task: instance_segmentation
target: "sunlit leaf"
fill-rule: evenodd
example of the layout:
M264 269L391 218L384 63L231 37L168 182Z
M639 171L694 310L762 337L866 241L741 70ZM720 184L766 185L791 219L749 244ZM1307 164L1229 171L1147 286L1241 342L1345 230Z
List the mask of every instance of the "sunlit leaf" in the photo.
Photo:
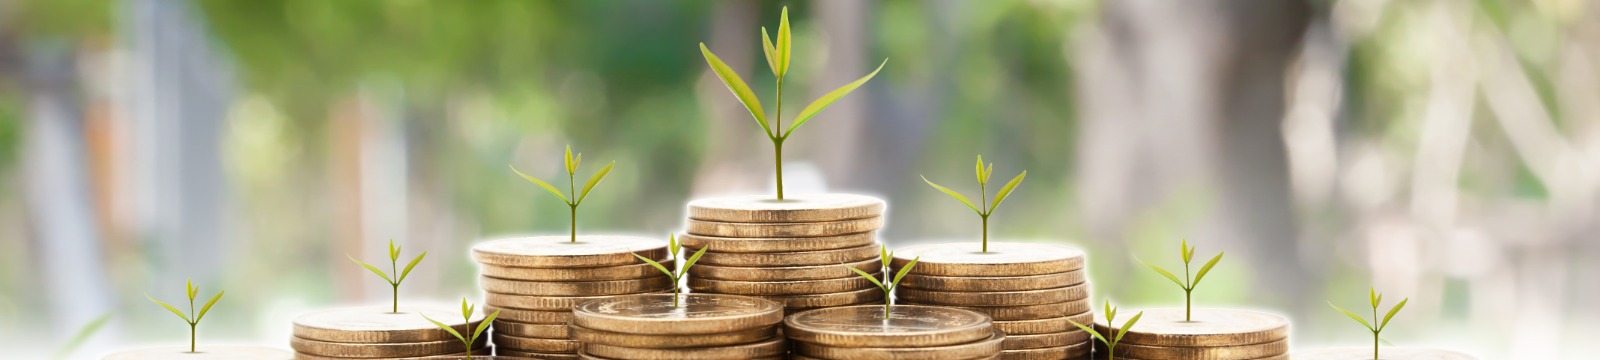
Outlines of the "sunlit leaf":
M192 323L188 316L175 307L164 302L155 299L147 294L146 295L149 300L163 307L178 316L186 322Z
M223 297L225 291L220 291L216 295L204 304L195 317L194 322L196 323L200 322L209 311L215 304L218 301Z
M391 259L391 261L397 261L400 250L399 247L396 247L393 240L390 238L388 247L389 251L389 256Z
M898 271L895 275L890 285L891 288L897 287L902 278L917 264L920 259L920 255L919 257L915 258L904 267Z
M1226 252L1220 252L1220 253L1207 262L1203 267L1199 269L1191 283L1191 288L1197 286L1201 280L1219 261Z
M770 69L775 77L781 77L781 73L777 62L776 53L777 51L765 27L761 27L763 47L764 54Z
M670 258L676 259L678 255L681 250L681 245L677 243L675 237L675 233L669 233L669 244Z
M704 254L708 250L710 245L704 246L691 256L683 266L682 271L686 273Z
M1191 261L1192 257L1193 251L1188 245L1186 239L1183 239L1180 245L1180 256L1183 262L1187 264Z
M381 270L371 265L356 259L351 256L347 254L347 258L383 278L387 282L391 284L395 283L390 277Z
M501 311L497 309L492 313L488 314L485 319L481 322L475 331L472 337L472 341L475 341L493 322L497 318Z
M887 268L891 267L892 259L892 253L888 252L886 245L880 245L880 259L883 268Z
M714 72L734 95L738 98L757 121L768 136L776 136L765 117L761 104L755 94L736 72L723 62L706 47L702 42L700 46L705 59Z
M408 265L403 269L401 274L396 282L397 283L403 282L407 277L410 272L427 256L427 252L423 252L418 256L408 263Z
M1335 309L1341 312L1347 316L1359 322L1370 331L1376 331L1376 329L1369 323L1360 316L1354 313L1334 305L1330 301L1329 305Z
M1370 306L1375 309L1379 306L1379 295L1376 293L1375 288L1369 288L1369 296Z
M1011 180L998 191L994 200L989 209L990 214L994 211L1024 179L1027 174L1027 170L1023 172Z
M1112 343L1103 336L1096 331L1096 330L1089 326L1084 325L1070 319L1067 320L1073 325L1084 331L1096 339L1109 346Z
M866 278L870 281L875 285L884 291L890 291L890 289L886 286L872 274L848 265L840 265L846 268L862 277Z
M938 190L959 201L974 211L980 214L984 214L982 210L980 210L969 200L964 196L950 189L932 182L924 176L922 179L931 186Z
M1131 318L1121 326L1117 335L1115 339L1116 342L1120 342L1123 337L1138 321L1142 316L1143 312L1141 311Z
M616 161L612 161L593 175L584 186L577 202L581 204L582 202L593 188L612 170Z
M1409 299L1407 297L1393 307L1387 313L1378 327L1379 332L1386 327L1388 322L1406 305Z
M1165 270L1161 268L1148 263L1143 261L1142 259L1138 259L1141 263L1165 277L1167 278L1182 288L1188 290L1189 288L1186 284L1172 273Z
M643 261L667 275L670 278L676 278L677 276L674 272L668 269L663 265L653 260L639 255L635 253L631 254L639 259Z
M192 301L194 300L198 292L198 287L195 287L192 282L192 279L189 279L186 285L186 293L189 300Z
M536 184L545 189L559 198L565 203L571 204L570 203L565 195L555 187L544 181L526 174L520 172L512 166L510 167L514 172L528 181Z
M782 13L775 47L775 51L778 55L778 66L777 77L782 78L786 75L791 59L791 48L792 44L791 33L788 17L787 6L782 9Z
M784 134L782 137L786 138L796 129L814 117L821 111L851 92L869 80L877 74L887 62L886 58L877 69L861 78L838 88L825 94L801 110L801 111L796 117L794 122Z
M977 158L975 168L975 176L977 180L981 185L987 182L985 175L983 160L981 155L977 155Z
M427 317L426 315L420 315L430 322L434 324L438 327L444 330L448 333L459 339L465 343L472 342L469 340L463 336L457 331L451 327L445 324Z
M570 145L567 145L565 149L564 162L564 167L566 171L570 174L574 173L576 169L576 163L573 156Z

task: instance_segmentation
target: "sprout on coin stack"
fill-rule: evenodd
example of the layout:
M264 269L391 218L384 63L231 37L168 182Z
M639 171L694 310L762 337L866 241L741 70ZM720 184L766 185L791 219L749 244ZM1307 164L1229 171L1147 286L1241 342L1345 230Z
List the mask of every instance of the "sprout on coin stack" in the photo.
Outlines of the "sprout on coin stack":
M571 223L570 230L570 242L577 242L576 226L577 222L577 209L590 192L615 166L615 161L609 163L590 177L580 193L576 188L576 171L582 160L582 153L574 157L570 145L566 149L564 161L564 167L569 176L569 190L572 194L569 196L547 182L519 171L514 166L510 167L516 174L548 191L559 198L569 207Z
M1379 359L1380 334L1390 322L1408 302L1408 298L1404 299L1393 306L1380 318L1378 316L1383 294L1376 292L1376 288L1369 288L1369 305L1372 310L1372 321L1368 321L1362 316L1329 303L1331 307L1359 323L1372 334L1373 343L1370 349L1372 359ZM1464 360L1475 358L1469 355L1447 350L1423 348L1390 347L1383 350L1383 359L1399 359ZM1349 359L1365 359L1367 348L1357 347L1338 347L1298 353L1293 356L1297 359L1320 360Z
M187 315L182 311L171 305L156 299L146 293L147 298L179 317L189 325L190 343L189 352L196 352L196 330L197 326L204 317L216 303L221 299L225 292L220 291L208 300L196 313L194 309L196 297L198 294L199 288L193 285L192 279L186 283L186 295L189 303L190 313Z
M1114 334L1110 334L1100 335L1091 325L1087 325L1073 321L1073 325L1087 332L1107 348L1107 360L1115 360L1115 350L1118 343L1132 326L1136 324L1143 315L1142 311L1125 322L1120 327L1119 331ZM1103 308L1107 324L1113 324L1115 320L1118 308L1111 306L1109 299L1107 300Z
M1184 265L1184 278L1180 280L1177 276L1170 272L1154 265L1138 260L1151 269L1157 272L1173 282L1185 291L1185 321L1192 321L1192 292L1208 272L1218 263L1226 252L1220 252L1200 268L1194 276L1190 278L1190 264L1193 258L1195 248L1188 245L1185 238L1180 245L1180 257Z
M122 351L110 354L104 359L113 360L162 360L175 358L205 360L210 359L250 360L286 360L292 358L288 352L278 349L243 346L208 346L200 352L196 340L197 326L222 297L225 292L219 291L196 310L196 302L200 287L194 286L192 279L186 283L185 294L189 304L187 312L147 294L147 298L178 317L189 327L189 343L187 347L170 346Z
M950 307L904 305L894 306L887 312L879 312L876 306L863 305L810 310L791 315L785 321L785 332L792 344L792 359L898 359L905 360L928 359L991 359L1000 355L1006 334L994 328L989 316L973 311Z
M982 252L988 252L988 240L989 218L1003 201L1025 178L1028 172L1024 171L1008 182L998 190L992 203L987 201L987 185L993 173L993 164L989 163L986 167L981 155L978 155L976 164L976 177L980 187L980 202L976 205L963 195L953 190L935 183L925 177L921 177L927 184L959 201L977 213L982 220Z
M673 305L678 307L681 290L679 283L685 271L693 266L709 247L703 247L689 258L682 268L669 270L668 267L654 260L637 254L632 254L637 258L649 264L668 276L672 282ZM680 244L677 243L675 234L670 234L668 243L669 249L669 253L675 258L681 249Z
M381 270L374 266L359 260L347 254L347 257L352 261L362 266L380 277L391 285L392 293L391 312L399 313L398 299L399 295L398 290L401 284L409 274L426 256L427 252L422 253L410 261L406 267L402 270L398 270L397 265L402 248L395 245L393 240L391 239L388 246L388 254L391 261L391 271L397 274L392 277Z
M844 264L844 268L857 274L867 279L882 290L884 294L884 318L887 319L891 316L892 296L890 296L893 290L910 270L915 266L918 259L913 259L910 263L903 267L890 278L888 275L892 273L889 271L893 254L888 251L886 246L880 246L880 256L885 277L882 281L878 280L876 275Z
M420 314L423 318L461 341L463 347L469 347L476 342L480 337L489 327L494 319L499 316L501 311L497 310L490 314L471 330L471 336L467 336L454 329L452 325L448 325L428 317L426 314ZM465 322L471 322L476 313L476 305L470 305L464 297L461 304L461 313L462 317ZM466 350L464 355L468 359L472 359L472 352Z
M646 294L615 297L581 303L573 310L572 335L582 344L580 358L599 359L781 359L787 349L784 337L778 334L778 325L783 319L783 306L773 301L743 296L692 293L682 296L681 303L675 303L673 294Z

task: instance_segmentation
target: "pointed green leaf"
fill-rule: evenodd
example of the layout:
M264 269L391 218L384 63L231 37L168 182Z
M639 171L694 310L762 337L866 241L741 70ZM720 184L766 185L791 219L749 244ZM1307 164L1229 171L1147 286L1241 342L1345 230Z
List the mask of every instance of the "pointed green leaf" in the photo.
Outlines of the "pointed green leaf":
M1405 298L1395 306L1391 308L1384 317L1377 330L1380 331L1386 327L1388 322L1406 305L1409 299Z
M886 286L872 274L866 272L851 266L847 265L840 265L846 268L862 277L867 279L884 291L890 291L890 289Z
M782 78L786 75L791 59L791 47L792 43L790 27L787 14L787 8L785 5L782 12L775 48L775 52L779 55L777 77Z
M1070 319L1067 320L1075 326L1089 334L1094 338L1110 346L1110 343L1105 337L1100 334L1093 328L1089 326L1084 325Z
M493 320L497 318L501 311L502 310L495 310L494 312L486 316L486 317L479 325L474 332L472 337L472 341L475 341L493 322Z
M186 285L186 291L188 299L192 302L195 299L198 292L198 287L195 287L192 282L192 279L189 279Z
M763 110L758 98L738 74L711 52L702 42L700 46L704 57L713 71L727 87L744 105L751 114L758 122L764 131L769 137L776 136L765 118Z
M214 305L218 301L223 297L225 291L219 291L215 296L205 303L199 312L195 317L194 322L199 323Z
M418 256L408 263L408 265L403 269L401 274L399 278L396 282L397 284L403 282L407 277L410 272L427 256L427 252L423 252Z
M678 244L675 238L675 233L669 233L669 248L670 254L669 258L676 259L678 255L681 250L681 244Z
M565 203L570 203L565 195L555 187L544 181L526 174L520 172L511 165L511 169L517 174L524 178L528 181L536 184L545 189L559 198Z
M1186 239L1183 239L1180 245L1180 258L1186 264L1190 262L1192 257L1192 251L1188 245Z
M582 158L582 153L577 153L573 160L572 171L568 174L575 174L576 171L581 164Z
M821 111L851 92L869 80L877 74L887 62L886 58L877 69L863 77L853 82L847 84L825 94L801 110L801 111L796 117L794 122L784 134L782 137L787 138L792 132L815 116Z
M981 154L977 156L975 168L975 176L977 180L981 185L987 182L985 175L983 160Z
M463 317L469 320L473 311L473 307L469 307L468 303L465 298L463 298L461 308Z
M580 203L586 198L589 193L613 168L615 164L615 160L611 162L593 175L584 186L577 202Z
M1007 198L1012 191L1023 181L1028 171L1023 171L1023 172L1010 181L999 190L989 209L990 214L1000 205L1003 200Z
M887 269L891 267L892 259L892 255L887 249L886 245L880 245L880 260L884 269Z
M931 186L938 190L959 201L974 211L981 215L985 213L976 207L972 202L962 195L950 189L932 182L923 175L922 179Z
M394 242L391 238L389 241L389 255L392 262L398 260L399 248L394 245Z
M151 301L163 307L181 318L186 322L191 322L188 316L175 307L164 302L157 300L150 296L151 295L146 294L147 298Z
M1142 316L1143 312L1141 311L1131 318L1121 326L1115 339L1115 342L1119 342L1123 337L1138 321Z
M1192 287L1197 286L1201 280L1219 261L1226 252L1221 252L1200 268L1190 285Z
M573 154L570 145L567 145L565 149L564 162L564 167L566 171L570 174L574 173L576 169Z
M448 333L454 336L464 342L471 342L471 340L468 340L457 331L451 327L438 321L429 318L425 315L420 315L430 322L434 324L438 327L444 330Z
M898 284L905 275L917 264L920 259L920 256L915 258L904 267L899 270L892 280L891 284L889 284L891 288L897 287Z
M387 282L394 285L394 281L386 274L381 270L371 265L356 259L351 256L347 254L347 258L383 278Z
M685 273L700 259L709 248L711 246L706 245L692 255L682 267L682 272Z
M1116 317L1117 313L1117 308L1110 305L1109 299L1106 299L1103 308L1106 315L1107 323L1109 324L1113 322Z
M1189 289L1188 285L1184 284L1183 281L1176 277L1174 274L1163 269L1143 261L1142 259L1136 259L1146 266L1162 275L1170 280L1185 290Z
M993 164L991 163L985 167L983 176L982 183L986 185L990 180L992 176L993 172Z
M1376 294L1375 288L1369 288L1369 296L1370 306L1375 309L1379 306L1379 296L1377 292Z
M1360 316L1354 313L1334 305L1330 301L1329 305L1335 309L1341 312L1347 316L1359 322L1370 331L1376 331L1376 329L1369 323Z
M770 69L775 77L781 77L781 73L777 61L778 59L775 58L777 50L771 40L765 27L761 27L762 38L764 54Z
M657 269L665 274L670 278L675 278L677 275L663 265L653 260L639 255L633 252L632 255L641 260L649 264L653 267Z

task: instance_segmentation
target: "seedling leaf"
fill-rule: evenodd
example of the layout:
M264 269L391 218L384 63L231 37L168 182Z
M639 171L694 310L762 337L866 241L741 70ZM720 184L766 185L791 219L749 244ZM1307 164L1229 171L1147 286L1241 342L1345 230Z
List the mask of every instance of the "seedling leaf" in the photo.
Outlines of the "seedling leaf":
M766 133L770 136L775 136L765 116L759 100L748 86L737 73L722 61L707 48L704 43L700 43L702 54L713 71L736 97L740 100ZM780 28L780 44L783 40L783 30Z
M220 291L215 296L208 301L204 305L199 312L195 317L194 322L199 323L214 305L218 301L223 297L225 291Z
M953 198L961 202L977 213L983 215L983 211L978 209L973 203L964 196L957 192L948 188L935 183L923 176L922 179L931 186Z
M492 313L487 316L479 325L474 332L472 339L475 341L493 322L495 318L497 318L501 311L497 309Z
M1141 311L1131 318L1121 326L1118 333L1116 337L1116 340L1118 343L1134 324L1138 322L1142 316L1143 312Z
M1197 273L1190 285L1191 288L1198 285L1201 280L1218 262L1226 252L1221 252L1212 259L1207 262Z
M164 302L157 300L150 296L151 295L146 294L149 299L153 302L163 307L178 316L186 322L192 323L188 316L175 307Z
M1347 316L1359 322L1370 331L1378 331L1374 327L1360 316L1354 313L1334 305L1330 301L1329 305L1335 309L1341 312Z
M423 252L418 256L408 263L408 264L402 271L397 282L403 282L408 276L411 271L427 256L427 252Z
M661 264L655 261L639 255L635 253L631 254L641 260L649 264L653 267L657 269L665 274L671 278L677 278L676 274L671 271Z
M519 171L513 166L511 168L514 172L528 181L536 184L545 189L559 198L566 203L571 203L562 192L550 184L540 179L523 173Z
M787 14L787 6L782 8L782 14L780 22L776 44L774 49L778 56L777 67L777 77L781 78L785 76L790 63L791 55L791 47L792 43L790 27Z
M709 246L704 246L695 253L687 260L682 269L683 272L687 272L704 254L709 248Z
M917 264L920 259L920 257L915 258L904 267L897 272L891 282L890 287L897 287L902 278Z
M1170 280L1182 288L1188 289L1188 286L1181 280L1172 273L1165 270L1161 268L1143 261L1142 259L1136 259L1146 266L1162 275Z
M988 211L991 213L1000 205L1003 200L1007 198L1012 191L1023 181L1028 171L1023 171L1023 172L1011 180L998 191L994 200Z
M371 265L356 259L351 256L347 254L347 257L354 262L362 266L372 272L383 278L387 283L393 284L394 282L390 277L381 270Z
M763 48L766 59L770 69L775 77L781 76L778 65L775 52L776 52L775 47L765 27L761 27Z
M1188 263L1192 260L1193 248L1189 247L1186 239L1183 239L1180 245L1180 257L1184 263Z
M451 327L438 321L429 318L425 315L420 315L430 322L434 324L438 327L444 330L455 337L464 342L471 342L463 336L457 331Z
M981 155L978 154L975 167L975 174L976 178L981 185L987 182L987 178L985 177L985 173L983 160Z
M1388 322L1406 305L1409 299L1407 297L1393 307L1387 313L1378 327L1380 331L1386 327Z
M1375 288L1369 288L1369 296L1370 306L1373 308L1377 308L1379 304L1380 295L1376 294Z
M889 288L885 285L873 275L849 265L841 265L860 276L865 278L884 291L889 291Z
M610 172L616 163L613 161L592 175L583 188L577 201L577 203L581 203L595 186Z
M853 82L847 84L825 94L804 108L797 116L794 122L784 134L782 137L787 138L789 134L802 125L807 122L821 111L862 85L873 77L886 65L887 59L885 59L877 69L865 76ZM784 31L780 29L780 43L783 43ZM787 45L780 44L780 48Z
M1070 323L1086 332L1096 339L1108 345L1111 343L1105 337L1100 334L1093 328L1079 323L1073 320L1069 319L1068 320Z

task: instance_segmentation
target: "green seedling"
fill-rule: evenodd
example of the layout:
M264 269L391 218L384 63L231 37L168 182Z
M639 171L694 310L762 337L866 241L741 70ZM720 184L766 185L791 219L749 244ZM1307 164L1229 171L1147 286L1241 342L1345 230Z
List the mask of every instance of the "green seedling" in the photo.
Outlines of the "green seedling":
M465 357L470 360L472 357L472 346L475 342L500 314L500 310L496 310L485 318L472 333L470 337L465 336L450 326L422 315L425 319L462 341L466 348ZM461 305L462 313L464 319L464 323L470 324L471 316L476 310L476 305L470 305L464 297Z
M679 300L681 291L680 280L685 273L698 261L709 248L709 246L705 246L690 256L688 260L676 271L670 270L660 263L653 260L634 253L635 257L651 265L668 276L672 279L673 289L673 306L677 308L680 304ZM669 250L674 260L681 249L681 245L675 239L675 234L669 234Z
M987 184L991 177L993 169L991 163L986 166L980 154L977 158L976 171L976 177L980 186L980 202L976 205L961 194L946 187L937 184L929 180L925 176L921 177L927 184L959 201L977 213L982 220L982 252L987 252L988 226L990 217L1002 202L1025 178L1027 171L1022 172L1007 183L997 192L992 203L987 200Z
M1185 277L1181 280L1172 273L1161 268L1145 262L1141 259L1138 261L1172 281L1183 289L1185 293L1185 321L1192 321L1192 292L1205 275L1214 267L1223 256L1225 252L1221 252L1201 267L1191 280L1190 275L1190 265L1196 248L1188 246L1185 238L1181 244L1180 255L1184 265Z
M566 148L565 159L565 170L569 175L569 189L571 196L565 194L547 182L516 170L515 166L511 167L514 172L529 181L538 185L556 196L569 206L571 213L571 242L576 242L576 215L577 209L590 192L614 167L616 161L613 161L591 176L580 193L575 186L575 173L581 161L581 153L574 157L570 145Z
M1373 337L1373 359L1379 359L1380 334L1386 327L1392 318L1405 306L1409 299L1405 298L1394 306L1385 314L1380 323L1378 316L1378 308L1381 302L1383 295L1375 291L1375 287L1369 290L1369 302L1373 312L1373 321L1369 322L1360 316L1350 311L1341 308L1329 302L1330 306L1358 322L1370 331ZM1377 323L1377 326L1373 326L1372 323Z
M890 266L893 253L888 251L886 246L880 246L880 258L882 262L882 271L885 278L881 281L871 274L849 265L841 265L860 276L866 278L878 287L884 292L884 315L885 319L889 319L892 303L891 294L892 290L896 288L905 275L915 266L920 259L920 256L914 259L901 269L891 278L889 276L892 270Z
M784 8L775 40L769 37L766 28L762 28L763 49L770 69L776 80L775 108L770 122L758 98L742 78L731 68L710 51L704 43L699 44L701 51L711 69L727 87L742 103L757 122L774 146L777 199L784 200L782 165L782 152L784 143L796 129L814 117L821 111L862 85L876 75L886 63L886 58L876 70L861 78L838 88L823 95L801 110L787 130L782 130L782 104L783 86L791 58L791 35L786 6Z
M391 273L397 274L397 277L392 277L376 267L356 259L353 256L347 255L350 260L360 265L381 277L392 287L392 312L398 313L398 289L401 284L418 263L426 257L427 252L424 252L409 262L407 266L402 270L398 270L397 263L402 247L396 247L392 239L389 241L388 254L391 261Z
M1098 332L1090 325L1081 324L1069 319L1069 322L1091 335L1095 339L1106 345L1108 349L1108 360L1115 360L1115 348L1123 337L1137 322L1142 317L1143 311L1132 317L1117 330L1113 337L1108 328L1108 333L1103 335ZM1107 300L1104 306L1104 312L1106 316L1108 326L1114 326L1114 322L1117 312L1117 308L1110 305L1109 300Z
M191 353L196 352L196 338L195 334L197 325L221 297L225 294L221 290L208 301L196 312L195 309L195 301L199 291L198 287L194 286L191 278L186 285L186 294L189 304L189 315L187 315L176 307L155 299L146 293L147 298L178 316L186 322L190 328Z

